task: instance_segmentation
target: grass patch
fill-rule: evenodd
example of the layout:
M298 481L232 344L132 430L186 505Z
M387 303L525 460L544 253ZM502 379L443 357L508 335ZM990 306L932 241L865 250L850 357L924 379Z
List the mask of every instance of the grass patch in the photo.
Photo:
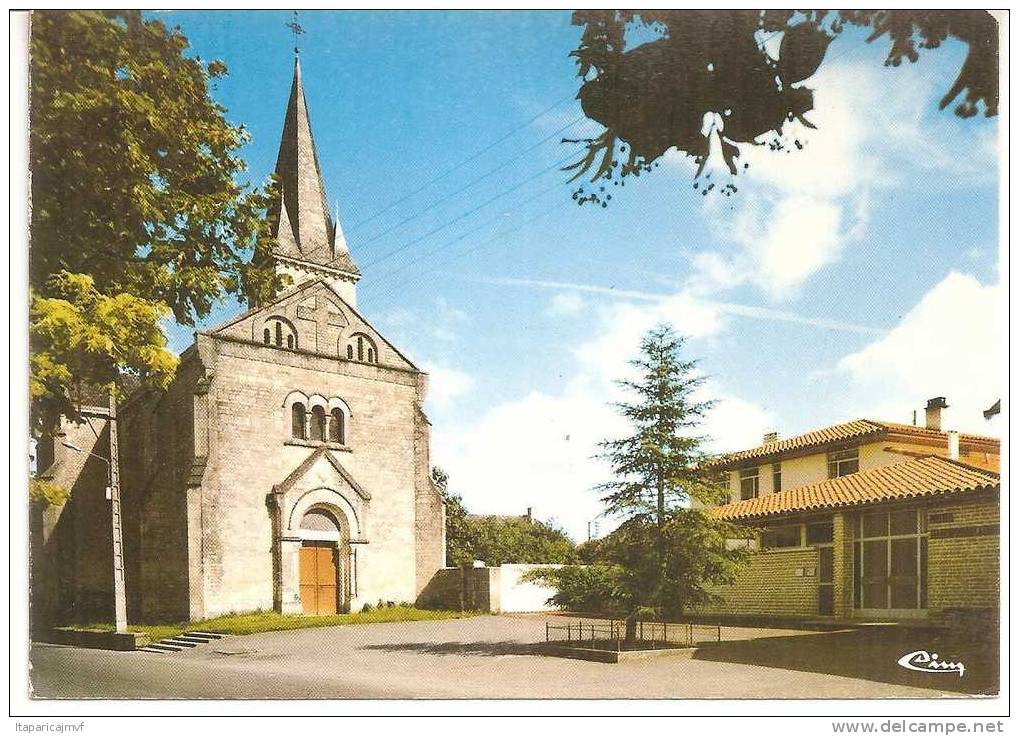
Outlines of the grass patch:
M171 625L129 626L130 631L144 633L153 641L168 638L190 631L209 631L237 635L320 627L359 624L455 619L481 615L477 612L426 610L408 606L381 607L370 611L326 616L285 615L272 612L260 612L227 615L204 620ZM90 624L88 628L108 631L114 629L110 624Z

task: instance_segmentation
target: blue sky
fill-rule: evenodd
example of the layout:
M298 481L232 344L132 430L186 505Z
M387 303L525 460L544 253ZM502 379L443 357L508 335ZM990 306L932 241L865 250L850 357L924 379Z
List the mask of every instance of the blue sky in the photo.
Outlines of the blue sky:
M851 32L836 40L815 79L816 105L805 151L785 154L753 149L735 197L702 196L692 188L692 164L670 155L655 173L614 189L610 207L577 206L557 162L579 150L558 140L599 130L580 118L574 62L568 56L580 37L567 12L304 12L300 17L303 78L326 187L360 268L359 307L374 324L432 375L428 412L433 424L433 461L447 469L471 510L555 517L579 538L600 507L589 486L604 478L604 467L590 459L595 441L622 431L607 405L643 330L663 319L690 337L687 348L710 378L704 397L720 400L706 428L718 450L754 444L766 428L787 435L860 415L904 421L932 395L948 395L951 421L958 428L989 432L978 412L1000 395L1002 289L998 279L997 128L994 119L961 120L936 108L963 63L965 46L951 43L912 66L882 67L887 41L867 45ZM254 137L243 153L253 183L264 181L274 165L292 73L292 45L286 12L161 12L164 22L180 25L198 57L224 59L231 71L213 94ZM488 150L402 202L385 208L496 141ZM184 330L172 333L178 350L191 340ZM237 308L227 303L208 322L217 322Z

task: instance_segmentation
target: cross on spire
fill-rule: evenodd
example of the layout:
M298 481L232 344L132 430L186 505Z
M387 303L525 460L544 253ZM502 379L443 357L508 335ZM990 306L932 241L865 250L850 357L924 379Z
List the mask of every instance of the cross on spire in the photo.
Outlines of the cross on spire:
M295 57L294 74L275 171L281 190L281 200L274 214L273 234L277 240L277 255L322 267L357 278L359 273L352 260L338 219L331 218L303 88L300 59Z
M302 35L306 32L298 22L298 10L293 10L293 20L284 25L292 31L294 39L294 49L295 57L299 55L298 36Z

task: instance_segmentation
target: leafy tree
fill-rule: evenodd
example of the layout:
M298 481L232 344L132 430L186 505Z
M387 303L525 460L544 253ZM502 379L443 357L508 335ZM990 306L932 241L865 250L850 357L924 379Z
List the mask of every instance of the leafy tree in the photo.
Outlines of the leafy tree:
M666 325L652 329L641 341L641 356L630 363L639 371L637 379L618 382L634 396L634 401L616 404L620 412L633 427L630 436L601 442L601 456L609 462L615 478L597 487L606 506L605 513L624 519L619 528L584 552L598 569L585 578L600 588L583 592L579 586L585 576L553 571L537 575L556 586L561 603L578 593L587 600L602 599L609 608L627 611L627 636L632 636L636 616L645 611L668 617L679 615L685 608L711 600L709 585L732 581L745 552L728 548L727 539L744 535L736 527L709 518L702 508L724 498L725 490L717 484L708 466L709 457L702 448L705 438L695 433L711 403L698 401L692 396L705 378L696 374L696 363L679 357L683 341Z
M446 504L446 566L459 566L479 560L492 567L507 563L574 563L578 561L573 541L554 521L544 522L525 517L481 516L468 514L460 496L449 489L449 475L439 467L433 467L431 475L433 483Z
M445 503L446 566L455 567L469 563L474 559L472 551L471 532L467 522L467 513L460 496L449 489L449 475L438 466L433 466L431 473L432 482Z
M279 285L268 264L271 242L267 215L276 189L252 189L235 179L246 167L236 153L250 139L243 127L226 122L224 108L210 98L210 86L228 71L222 62L187 57L188 41L180 31L146 19L137 11L36 11L32 16L30 119L31 218L30 283L31 408L35 429L48 429L57 413L77 416L71 389L81 383L108 384L124 371L138 375L151 385L164 387L172 377L176 359L168 350L161 323L172 316L179 324L193 325L227 294L239 294L257 305Z
M487 566L530 563L539 564L572 564L578 561L575 544L566 533L553 521L542 521L523 516L517 517L493 516L469 516L467 522L470 532L472 559L484 561Z
M786 124L795 120L813 129L806 115L813 107L813 91L803 83L818 70L831 43L848 25L870 29L869 42L886 36L892 41L885 65L899 66L904 59L917 62L920 49L932 50L951 37L967 43L970 50L958 77L939 104L942 110L962 95L954 112L961 117L973 117L982 106L987 117L998 114L998 28L994 17L982 10L925 11L915 10L817 11L749 10L722 11L630 10L588 10L574 12L573 24L585 27L579 46L573 53L582 82L578 95L585 115L606 128L598 138L585 140L586 154L566 170L576 170L575 179L589 173L592 179L625 185L625 177L649 171L670 147L697 160L699 177L715 143L731 174L737 174L741 144L768 145L775 149L803 146L801 140L786 141ZM581 203L594 202L606 207L611 195L581 187L573 197ZM767 54L763 42L781 34L777 60ZM731 182L721 190L727 195L736 189Z

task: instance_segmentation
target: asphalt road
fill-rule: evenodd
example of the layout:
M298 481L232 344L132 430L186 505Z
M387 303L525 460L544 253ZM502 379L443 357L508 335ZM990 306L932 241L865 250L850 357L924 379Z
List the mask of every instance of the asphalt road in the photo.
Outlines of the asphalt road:
M608 664L531 655L527 645L544 640L544 616L502 616L454 620L346 626L230 637L180 653L115 652L42 644L33 645L30 656L33 698L169 699L516 698L813 698L933 697L959 695L960 685L947 676L908 672L894 665L900 643L846 638L846 634L749 629L728 629L726 642L704 649L694 659L669 658Z

